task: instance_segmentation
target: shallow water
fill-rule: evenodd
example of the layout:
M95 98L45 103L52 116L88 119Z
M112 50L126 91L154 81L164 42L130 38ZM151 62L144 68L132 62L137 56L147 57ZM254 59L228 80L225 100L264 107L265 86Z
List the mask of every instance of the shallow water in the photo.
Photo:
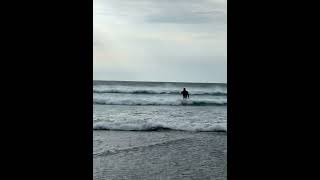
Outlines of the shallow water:
M163 129L177 130L194 131L227 131L227 108L218 106L128 106L106 105L94 105L93 124L93 130L143 130L145 131Z
M227 179L227 163L226 159L227 153L227 138L226 133L220 132L198 132L176 131L94 131L94 140L93 171L94 179L175 179L197 179L201 180L212 179Z

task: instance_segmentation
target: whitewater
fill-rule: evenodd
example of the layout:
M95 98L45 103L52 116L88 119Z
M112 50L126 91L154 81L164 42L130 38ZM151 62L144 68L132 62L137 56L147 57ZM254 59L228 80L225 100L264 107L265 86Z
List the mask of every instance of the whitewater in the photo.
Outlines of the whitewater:
M164 130L183 131L206 132L227 132L227 84L203 83L183 83L161 82L136 82L114 81L93 81L93 103L94 107L93 120L93 130L136 131L157 131ZM180 93L184 87L190 92L190 99L183 100Z

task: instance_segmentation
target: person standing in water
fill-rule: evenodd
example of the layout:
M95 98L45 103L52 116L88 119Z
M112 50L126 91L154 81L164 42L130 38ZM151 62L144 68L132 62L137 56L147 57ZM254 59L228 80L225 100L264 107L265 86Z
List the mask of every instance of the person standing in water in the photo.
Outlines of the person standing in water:
M183 91L180 93L183 95L183 99L185 99L189 98L189 94L187 90L186 92L186 88L183 88Z

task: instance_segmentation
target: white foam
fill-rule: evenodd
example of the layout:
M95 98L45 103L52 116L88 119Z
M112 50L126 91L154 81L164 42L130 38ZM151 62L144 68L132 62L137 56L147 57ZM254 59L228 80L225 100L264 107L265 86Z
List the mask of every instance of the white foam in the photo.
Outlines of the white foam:
M207 124L183 123L161 124L150 122L142 122L138 123L128 122L98 122L93 124L93 129L96 130L109 130L130 131L151 131L165 129L171 130L192 131L202 131L215 132L213 131L222 132L226 132L227 130L226 124L222 123L218 123L209 125Z

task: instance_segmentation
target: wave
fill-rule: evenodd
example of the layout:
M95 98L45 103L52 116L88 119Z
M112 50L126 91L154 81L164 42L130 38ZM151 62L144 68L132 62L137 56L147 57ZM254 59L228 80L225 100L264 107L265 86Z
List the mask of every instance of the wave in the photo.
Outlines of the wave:
M105 90L93 89L93 93L101 94L106 93L115 93L132 94L180 94L180 91L176 90L157 90L159 91L151 90L119 90L113 89ZM226 92L220 91L215 91L213 92L190 92L190 95L205 95L222 96L226 96L227 94Z
M105 156L112 155L120 153L125 152L137 151L150 148L162 146L166 146L171 144L175 144L179 142L191 141L190 140L189 138L183 138L181 139L176 139L163 142L156 143L152 144L150 144L139 146L130 147L121 149L113 149L105 150L101 152L99 152L93 153L93 156Z
M220 124L206 125L208 124L196 124L198 125L192 124L173 124L169 125L165 124L156 124L149 122L139 123L141 124L127 123L102 122L98 122L93 124L93 130L105 130L126 131L153 131L168 130L185 131L206 132L227 132L227 127Z
M134 99L136 100L131 99L123 100L116 100L108 99L110 100L98 99L93 99L93 104L102 105L130 105L137 106L141 105L158 106L164 105L162 106L225 106L227 105L227 101L226 99L218 100L189 100L191 99L186 100L182 100L162 101L150 101L139 99Z

